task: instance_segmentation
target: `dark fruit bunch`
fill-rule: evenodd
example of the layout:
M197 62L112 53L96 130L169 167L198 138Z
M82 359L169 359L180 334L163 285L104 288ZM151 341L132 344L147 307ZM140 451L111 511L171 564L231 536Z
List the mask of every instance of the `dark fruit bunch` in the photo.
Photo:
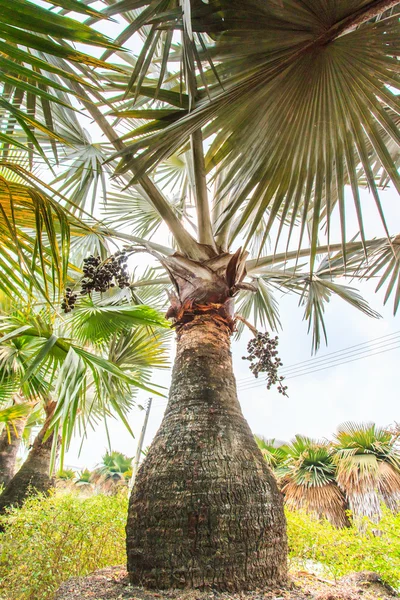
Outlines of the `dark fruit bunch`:
M69 313L74 307L77 299L77 295L76 294L72 292L71 288L68 287L64 296L61 306L62 310L66 313Z
M279 342L277 336L273 338L266 332L264 333L258 332L253 339L249 341L247 348L249 355L241 358L251 361L250 369L257 379L260 372L265 372L268 374L267 385L267 389L270 389L272 385L277 385L278 392L286 396L287 387L282 384L284 377L278 375L278 370L283 364L278 356L277 347Z
M102 262L100 257L91 255L84 259L83 272L84 277L81 282L80 296L89 295L94 291L99 292L106 292L111 288L117 286L121 289L130 286L127 264L128 256L127 251L119 251ZM71 292L70 288L67 288L62 307L65 312L70 312L74 307L77 296Z
M102 262L100 258L92 255L85 259L83 269L84 278L81 283L81 295L85 295L89 294L93 291L104 292L117 285L121 289L130 285L127 267L127 255L125 251L119 251Z

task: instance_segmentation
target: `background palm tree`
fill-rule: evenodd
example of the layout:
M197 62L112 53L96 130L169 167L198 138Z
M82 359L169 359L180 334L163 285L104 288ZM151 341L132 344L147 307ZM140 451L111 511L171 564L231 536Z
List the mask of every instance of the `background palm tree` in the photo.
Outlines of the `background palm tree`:
M396 437L390 432L371 423L361 424L349 422L340 426L334 440L334 452L333 459L337 468L337 483L346 495L351 509L355 517L360 522L361 517L366 517L378 523L381 516L381 501L385 503L390 510L398 511L400 507L400 456L396 447Z
M116 312L110 307L97 307L92 303L78 310L70 322L55 319L49 310L34 311L32 305L20 307L11 314L3 316L1 326L3 335L0 339L0 376L5 381L11 381L14 389L27 400L42 404L45 415L45 420L33 443L27 458L21 468L8 483L0 497L0 507L2 511L10 505L20 505L30 489L46 493L53 484L52 474L59 449L61 449L61 470L63 466L63 458L76 427L84 437L86 428L115 415L130 429L127 419L127 414L134 404L134 393L139 388L148 390L149 372L150 367L165 365L165 352L161 337L154 331L150 334L145 332L146 327L162 327L163 320L156 311L146 307L120 306ZM114 318L120 314L120 321Z
M276 469L277 476L281 478L282 492L285 498L285 503L290 509L303 510L315 515L319 518L324 517L335 526L340 528L348 526L349 522L346 512L348 508L346 500L336 481L336 470L332 458L331 446L328 442L320 442L297 434L290 444L281 448L282 452L286 454L286 458Z
M10 406L0 409L0 421L3 425L0 436L0 484L3 488L11 480L15 473L17 456L22 440L24 428L27 422L31 407L29 403L24 403L22 398L14 394Z
M234 297L238 298L238 315L274 330L279 324L278 306L273 293L276 289L297 293L313 334L314 350L326 335L323 318L324 304L335 294L368 315L377 317L355 290L335 281L335 277L378 278L378 288L385 286L385 302L393 296L395 312L400 302L400 239L386 222L378 190L390 184L399 191L399 110L396 73L400 39L397 2L391 0L319 1L208 0L163 0L159 2L125 0L103 8L103 15L117 17L120 28L115 44L126 44L137 32L144 43L137 59L118 53L118 70L96 71L97 81L87 69L79 72L84 84L69 75L77 74L67 56L47 55L48 64L62 69L51 77L69 90L59 89L56 96L74 99L105 136L106 144L87 147L72 111L56 103L52 107L54 132L67 131L75 150L73 166L66 156L55 183L67 192L57 203L80 221L75 227L84 227L94 185L116 170L112 202L104 207L106 223L93 220L80 236L80 250L91 244L104 258L104 236L124 238L131 254L147 251L163 268L132 280L129 293L156 297L167 286L171 303L168 313L177 331L177 352L167 411L162 425L139 472L130 505L127 531L130 580L158 587L199 586L240 589L284 581L286 574L286 538L282 503L276 485L242 415L237 398L230 353L230 337L235 325ZM359 187L369 186L385 236L366 240ZM343 190L349 184L358 221L356 240L345 225L349 201ZM44 131L41 146L47 157L63 147L63 140L49 138ZM153 237L163 222L169 228L171 241L165 246ZM26 147L29 138L21 122L15 129ZM335 240L332 225L339 216L341 235ZM115 48L108 48L102 58L108 65ZM24 278L33 279L32 266ZM77 177L85 182L82 192Z
M98 467L92 472L90 479L93 483L107 493L114 493L123 486L127 486L127 485L132 474L132 463L133 459L117 451L109 451L104 455L102 457L102 461Z
M267 463L271 468L275 472L283 466L283 464L287 457L286 449L287 445L283 442L282 443L278 442L274 439L267 439L260 436L254 435L257 444L261 451Z

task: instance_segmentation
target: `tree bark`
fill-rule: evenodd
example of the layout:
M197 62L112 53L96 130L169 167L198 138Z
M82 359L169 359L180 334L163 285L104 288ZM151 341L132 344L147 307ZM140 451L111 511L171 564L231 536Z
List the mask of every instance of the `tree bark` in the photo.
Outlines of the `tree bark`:
M3 514L8 507L13 506L20 507L29 495L37 493L48 493L51 488L54 487L54 478L49 475L53 434L44 440L46 434L48 430L53 413L54 413L55 403L53 403L46 408L46 419L34 442L27 458L20 469L15 475L5 488L0 497L0 514Z
M230 328L210 314L195 315L192 321L179 327L177 338L177 354L173 371L169 401L162 424L139 471L130 501L127 528L128 569L132 583L163 589L171 587L210 587L221 590L244 590L274 584L281 584L286 580L287 540L282 496L244 418L238 401L230 351Z
M8 430L5 426L0 436L0 485L6 486L11 480L15 474L17 454L19 449L23 432L28 416L24 416L14 422L14 425L10 425Z

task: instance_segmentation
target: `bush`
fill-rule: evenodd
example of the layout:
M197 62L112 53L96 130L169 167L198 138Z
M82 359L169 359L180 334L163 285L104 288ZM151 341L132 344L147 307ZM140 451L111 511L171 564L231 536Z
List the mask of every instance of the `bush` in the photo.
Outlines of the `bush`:
M326 521L319 521L305 513L286 511L288 526L289 550L289 557L291 565L310 570L310 566L314 565L327 576L336 579L350 572L367 570L379 573L384 581L399 590L400 586L400 512L396 516L383 507L383 516L378 526L365 520L364 530L362 534L354 527L346 529L336 529Z
M21 509L14 510L2 520L5 530L0 539L1 548L0 563L0 600L50 600L56 590L62 582L73 576L85 575L99 568L125 563L125 529L127 509L127 494L110 497L98 495L83 499L74 494L64 494L29 499Z
M75 494L58 492L56 495L29 499L21 509L14 510L2 520L6 530L0 537L0 600L52 600L55 591L62 582L73 576L85 575L99 568L125 563L125 528L127 509L126 494L114 496L96 495L85 499ZM292 568L310 570L314 567L328 577L338 578L352 571L370 570L378 572L386 582L396 588L400 588L400 516L384 510L380 525L366 523L362 536L355 528L340 530L334 528L326 521L318 521L304 513L287 511L290 563ZM378 530L380 535L373 534Z

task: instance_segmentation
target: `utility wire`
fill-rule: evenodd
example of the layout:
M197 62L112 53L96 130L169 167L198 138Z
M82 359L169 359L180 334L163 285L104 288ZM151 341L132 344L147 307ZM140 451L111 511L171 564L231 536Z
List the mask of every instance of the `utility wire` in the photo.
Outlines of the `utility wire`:
M397 342L400 336L400 330L365 342L347 347L331 353L326 354L318 358L313 358L290 365L281 369L282 373L292 371L302 370L307 368L316 366L322 363L338 360L342 358L346 355L354 355L362 352L366 352L386 344ZM238 384L241 385L253 380L252 376L238 379ZM366 346L368 347L364 350L362 348ZM361 350L354 350L358 348Z
M279 371L286 379L302 373L311 369L313 370L317 368L324 367L334 366L339 363L342 364L343 360L351 359L364 354L368 356L373 351L386 349L386 347L400 343L400 336L392 340L381 343L373 347L364 349L357 352L352 352L345 355L339 356L333 359L327 359L314 364L310 363L301 367L284 369L284 368ZM245 387L255 379L249 382L241 383L238 387Z
M343 348L337 351L326 354L320 357L298 362L281 370L286 380L306 375L356 361L388 352L400 348L400 331L375 338L368 341ZM249 377L238 380L238 390L239 392L266 386L266 381L255 380L254 377ZM167 401L160 400L153 404L154 408L166 406Z
M317 372L341 365L350 363L367 358L395 350L400 348L400 343L399 345L376 352L367 355L333 364L330 364L326 366L322 366L321 368L313 369L286 377L284 381L294 378L299 377ZM265 381L263 382L258 382L253 385L241 388L239 391L245 391L259 387L265 386Z

